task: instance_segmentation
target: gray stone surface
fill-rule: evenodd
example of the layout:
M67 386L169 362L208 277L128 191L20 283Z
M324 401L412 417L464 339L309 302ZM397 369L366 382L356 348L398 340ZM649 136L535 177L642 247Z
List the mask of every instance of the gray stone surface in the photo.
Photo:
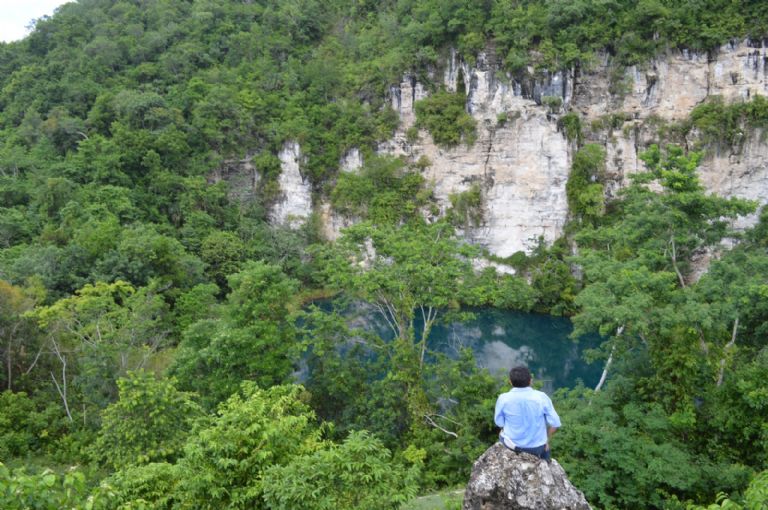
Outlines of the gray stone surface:
M554 459L550 464L529 454L517 454L497 442L487 450L474 464L463 502L463 510L592 510L582 492L576 489L569 481L562 467Z

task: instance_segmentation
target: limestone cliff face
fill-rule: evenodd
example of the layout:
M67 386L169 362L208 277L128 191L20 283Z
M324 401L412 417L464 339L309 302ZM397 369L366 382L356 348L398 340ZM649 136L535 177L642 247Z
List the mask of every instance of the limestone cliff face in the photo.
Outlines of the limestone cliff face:
M619 128L593 134L594 140L605 145L607 154L607 171L612 180L609 184L609 194L624 184L628 175L641 169L642 165L637 154L655 141L655 126L662 122L673 122L685 119L696 106L712 96L721 96L726 103L748 100L756 95L768 96L768 50L764 42L752 43L744 41L728 43L711 55L686 52L672 52L641 67L636 66L628 69L621 83L612 85L607 77L609 73L605 64L582 76L575 87L571 107L591 121L615 113L623 114L624 121ZM762 205L768 201L768 145L762 132L744 133L744 141L738 148L722 147L709 151L699 167L700 178L708 190L723 196L753 199ZM737 221L737 227L754 225L757 215ZM612 95L609 91L611 86L623 89L624 95Z
M433 186L437 198L443 208L450 206L449 194L468 190L475 183L480 184L484 203L484 223L479 227L465 234L497 255L506 256L520 250L531 250L540 236L550 243L560 234L567 215L565 190L572 152L566 139L557 129L557 121L532 99L523 97L519 86L507 80L496 80L494 67L483 58L471 69L464 65L465 87L468 91L467 108L477 122L477 141L471 146L445 148L437 146L426 131L420 131L418 141L409 144L405 134L415 121L414 102L423 96L425 88L410 80L403 81L393 99L393 108L401 115L401 125L394 138L380 147L380 152L403 156L415 160L425 155L431 163L424 175ZM452 65L446 73L446 87L456 89L456 66Z
M400 114L401 124L392 139L380 145L379 153L403 156L413 162L424 156L432 163L423 171L444 211L450 206L449 194L468 190L475 183L480 185L483 201L483 223L463 234L501 257L521 250L530 251L540 237L549 243L560 235L568 216L565 188L573 156L577 148L558 130L557 119L566 111L578 112L585 126L600 124L604 126L586 130L586 141L605 145L607 157L607 193L612 196L642 164L637 155L656 139L656 126L685 119L696 105L715 94L727 101L747 100L756 94L768 95L768 50L764 43L733 42L708 55L676 50L641 66L632 67L617 77L606 61L587 71L554 74L541 79L518 82L500 70L493 54L480 55L472 67L452 53L441 76L432 76L450 90L464 89L467 94L467 109L477 122L477 140L473 145L446 148L435 145L428 132L420 131L417 141L409 141L405 132L415 124L414 103L428 95L428 87L409 76L391 90L391 105ZM768 199L768 146L762 133L744 133L745 140L737 149L722 148L709 154L702 163L699 174L709 190L722 195L749 198L765 203ZM311 206L309 187L300 177L300 147L289 143L280 155L283 167L280 185L284 198L275 207L271 216L276 223L307 216ZM328 238L337 238L339 229L355 220L336 216L328 203L316 203ZM364 163L357 151L350 151L339 164L344 171L354 171ZM551 104L547 96L560 98L563 107ZM755 217L741 221L741 227L753 223ZM603 120L613 115L612 122L593 122Z
M706 160L701 166L700 173L702 181L707 188L725 196L733 196L754 200L762 205L768 202L768 146L765 139L765 132L757 131L750 134L749 139L735 152L726 151L717 153ZM736 227L746 227L756 224L758 212L745 218L740 218L736 223Z
M284 225L291 227L295 227L301 224L312 212L312 199L310 183L301 175L301 163L302 159L300 145L296 142L287 142L279 154L282 170L278 180L280 196L270 212L270 219L273 224Z
M625 112L642 119L654 116L668 120L678 120L686 117L695 106L705 100L708 96L720 95L728 102L740 99L745 100L756 94L768 94L768 83L766 79L766 48L762 42L757 44L746 42L733 42L723 46L714 54L674 51L640 66L629 67L621 80L610 80L606 62L580 77L574 91L572 107L591 118L617 112ZM610 92L611 87L620 94Z

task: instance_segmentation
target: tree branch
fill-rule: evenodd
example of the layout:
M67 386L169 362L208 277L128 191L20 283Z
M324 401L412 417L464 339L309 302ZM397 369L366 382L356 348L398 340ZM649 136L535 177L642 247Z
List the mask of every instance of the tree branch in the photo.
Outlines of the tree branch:
M438 312L436 308L428 305L426 313L423 305L420 305L422 316L424 322L422 332L421 347L419 369L421 370L423 367L428 337L433 323L436 317Z
M25 375L27 375L32 371L41 355L42 351L42 346L38 351L33 361L26 371L25 370Z
M448 430L444 428L439 425L432 419L430 415L425 414L424 417L427 422L432 426L445 433L446 434L458 439L458 434L454 432Z
M392 330L395 336L399 336L399 331L394 320L389 317L388 310L385 310L384 305L382 305L382 301L387 302L383 300L381 301L372 303L373 305L378 311L383 318L384 318L388 325Z
M723 356L720 361L719 372L717 381L715 386L719 387L722 385L724 377L724 373L726 361L726 357L729 350L732 349L735 344L737 336L737 331L739 323L739 318L737 317L734 322L731 339L724 348Z
M66 358L61 352L57 343L53 339L52 342L54 353L60 361L62 365L62 385L60 386L51 370L50 374L57 390L62 399L66 413L70 422L74 422L69 408L67 395Z
M671 253L671 259L672 265L678 277L681 287L683 288L687 287L685 281L678 267L676 257L676 246L674 238L674 234L670 237Z

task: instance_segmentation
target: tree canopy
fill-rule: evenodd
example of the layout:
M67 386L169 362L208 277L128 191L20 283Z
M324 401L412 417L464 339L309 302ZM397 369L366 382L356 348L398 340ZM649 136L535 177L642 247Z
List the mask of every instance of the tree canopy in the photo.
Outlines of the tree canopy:
M594 390L578 386L554 395L565 425L552 447L574 481L597 507L610 508L728 508L762 508L767 454L768 211L754 228L737 233L731 220L754 210L754 203L706 194L695 172L704 155L685 146L651 146L642 158L645 168L617 197L606 194L605 149L588 138L577 112L562 112L556 123L575 150L566 192L571 217L562 238L501 260L462 239L456 230L478 227L485 207L482 184L471 183L442 211L425 172L433 163L425 156L415 163L379 153L398 125L390 90L407 75L425 85L429 95L414 104L416 123L404 143L427 131L443 152L475 141L477 125L467 110L465 90L447 91L437 81L452 49L469 65L483 52L522 87L564 69L580 73L603 61L616 73L673 48L709 52L737 37L761 41L768 31L768 6L762 1L448 0L279 0L79 0L36 22L28 38L0 46L0 469L0 508L396 508L420 492L463 484L473 461L496 437L490 410L504 383L478 365L470 349L444 355L433 352L430 337L440 322L462 322L473 306L572 316L576 334L598 332L603 340L590 356L605 363L605 376ZM744 146L744 132L767 128L766 100L759 96L731 105L715 98L700 104L672 132L699 141L704 149ZM269 213L280 196L281 150L294 141L301 146L300 173L309 185L315 214L297 229L272 224ZM326 242L317 216L329 202L346 228L335 243ZM359 155L364 163L355 171L343 171L341 161ZM514 267L515 274L501 274L494 264ZM367 326L376 319L385 325L383 333ZM550 114L564 106L549 98Z

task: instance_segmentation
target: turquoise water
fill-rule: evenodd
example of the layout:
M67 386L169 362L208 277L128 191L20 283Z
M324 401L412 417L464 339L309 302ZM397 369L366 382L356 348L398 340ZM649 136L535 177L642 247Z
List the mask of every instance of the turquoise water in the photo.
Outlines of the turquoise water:
M469 321L435 325L430 335L429 348L455 357L461 348L471 348L475 355L478 365L506 380L509 369L517 364L524 364L530 368L536 382L541 384L543 390L549 393L559 388L573 387L580 381L589 387L595 387L603 370L600 362L589 364L585 362L582 355L584 350L599 346L599 337L595 336L583 338L577 342L569 338L573 328L571 321L567 318L491 308L464 309L473 313L475 317ZM392 338L393 334L384 321L371 307L359 303L347 311L354 325L375 331L383 338ZM421 325L416 323L416 330L420 331ZM326 301L320 305L331 305Z
M568 338L573 329L570 319L545 315L488 308L467 310L476 314L472 321L435 326L430 337L430 348L451 355L457 353L460 348L468 347L473 350L479 366L484 367L493 373L505 378L510 367L519 364L525 364L530 368L535 380L543 384L543 389L548 392L564 387L573 387L580 381L593 388L598 382L603 366L598 362L587 364L581 355L585 349L596 347L600 343L597 336L583 338L576 342Z

